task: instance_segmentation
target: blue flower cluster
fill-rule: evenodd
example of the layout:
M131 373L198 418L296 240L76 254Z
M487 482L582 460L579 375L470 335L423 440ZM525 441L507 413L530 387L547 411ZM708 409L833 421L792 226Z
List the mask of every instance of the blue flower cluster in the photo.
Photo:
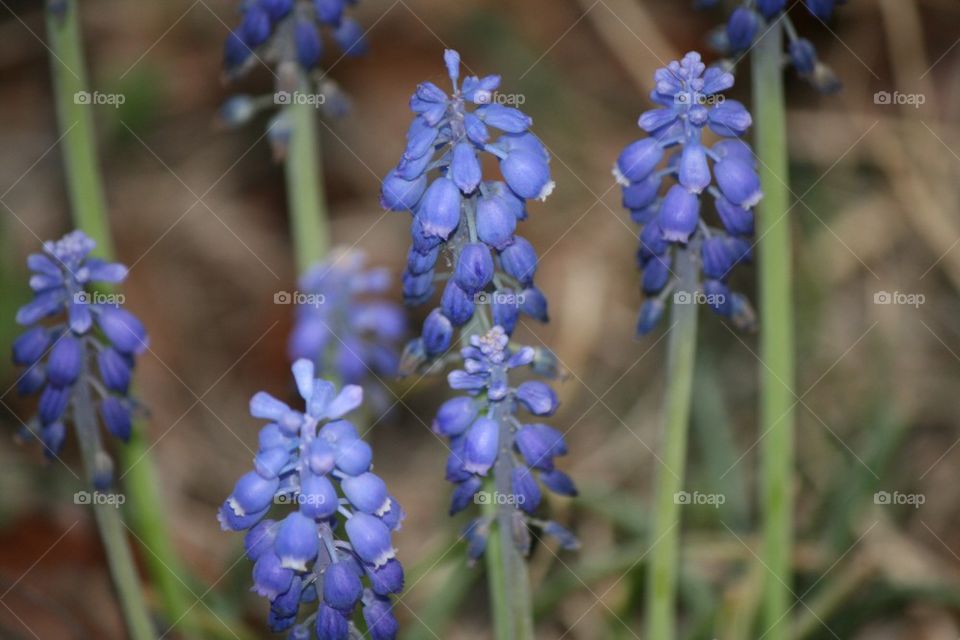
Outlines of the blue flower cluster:
M334 40L346 55L360 55L366 51L362 28L354 19L344 15L347 5L355 4L355 0L244 0L241 7L242 17L240 25L230 33L225 43L224 64L229 75L236 76L248 71L257 59L278 65L289 62L295 63L308 72L317 66L323 54L323 43L320 33L321 28L329 29Z
M753 313L745 297L730 291L726 281L734 266L751 258L751 244L745 239L754 233L753 207L763 198L751 148L738 138L752 125L752 117L743 105L720 94L734 85L733 75L717 68L706 68L697 52L692 52L656 72L651 100L660 106L639 116L639 126L650 135L627 146L614 166L614 175L623 188L623 205L642 228L638 260L643 273L643 291L648 296L639 313L638 332L644 334L652 330L662 317L668 296L678 280L672 269L679 252L698 255L703 277L703 291L675 291L675 302L687 303L700 296L716 312L742 326L752 325ZM705 191L712 196L722 227L709 227L701 217L701 196ZM708 147L702 140L705 127L722 139ZM661 197L662 181L668 176L676 180ZM662 169L657 169L670 150L675 148Z
M541 321L547 321L547 300L533 284L538 259L530 242L515 234L518 221L527 218L526 200L544 200L553 190L547 150L530 129L533 120L517 108L506 106L499 92L500 76L466 77L460 84L460 54L447 49L444 58L453 89L450 95L431 82L420 83L409 103L415 116L407 134L407 144L400 163L384 179L380 200L385 209L413 212L412 243L403 277L404 298L410 304L422 304L431 299L438 276L436 270L441 253L447 251L452 272L446 280L439 307L427 316L421 337L408 344L404 369L414 368L445 353L451 346L455 329L472 321L477 305L489 305L495 323L511 334L521 313ZM497 160L502 180L484 180L480 164L483 153Z
M398 372L399 355L395 347L406 331L405 316L401 307L380 297L389 289L391 277L386 268L366 268L366 255L358 249L333 249L329 259L309 269L300 280L294 328L289 338L288 351L292 361L305 358L318 364L321 371L329 371L345 384L363 384L369 377L393 378Z
M392 640L399 632L389 596L402 591L404 576L392 544L392 532L398 529L405 514L380 477L372 473L372 453L353 425L342 417L362 404L363 389L350 384L337 393L333 384L315 377L315 365L303 358L291 366L297 387L307 411L299 412L265 392L256 393L249 404L252 416L270 421L259 433L259 450L254 459L254 470L241 477L219 511L218 519L225 530L247 530L244 549L253 563L253 590L270 601L269 627L276 632L290 630L290 638L310 638L312 629L319 640L346 640L360 635L352 620L358 606L372 640ZM280 521L266 518L273 505L294 506ZM298 621L301 603L316 608L315 612ZM341 523L346 540L336 537Z
M787 12L787 0L744 0L732 13L724 29L717 32L713 40L718 49L729 55L739 54L748 50L758 36L777 21L782 20L789 40L787 51L788 59L800 76L806 79L821 92L830 93L840 90L841 84L830 68L818 60L815 47L810 40L800 37ZM821 21L828 21L832 16L835 6L843 4L846 0L805 0L804 5L809 13Z
M554 522L540 520L533 517L542 500L541 484L559 495L574 496L577 492L572 479L555 467L555 458L567 454L564 436L556 429L538 422L523 424L515 417L520 407L536 418L553 415L559 401L552 388L544 382L531 379L513 387L509 379L511 371L532 364L535 350L527 346L512 352L506 331L498 325L482 335L471 335L469 346L462 349L463 369L452 371L447 378L451 388L469 394L448 400L441 406L433 423L434 432L450 439L450 452L446 468L446 478L456 485L450 509L452 515L464 509L472 502L511 506L514 510L513 525L515 543L526 554L530 545L527 525L537 526L546 534L556 538L566 549L579 546L573 534ZM468 552L474 561L483 554L491 522L488 518L478 518L467 528ZM484 478L494 476L493 493L484 489Z
M72 400L79 385L89 385L98 397L99 413L108 432L124 442L131 436L133 404L129 392L135 357L147 348L148 340L144 327L134 315L121 308L122 297L97 290L97 284L118 284L127 276L126 266L89 257L96 243L81 231L73 231L59 240L43 243L43 253L29 255L27 264L31 272L30 286L34 293L34 299L17 311L16 322L30 328L13 342L13 361L26 368L16 384L20 393L26 396L41 391L37 415L27 423L25 435L39 436L48 456L55 456L62 448L73 408ZM102 482L108 481L109 471L103 470Z
M219 109L219 121L223 126L236 127L250 121L259 111L306 101L332 117L342 116L349 108L349 101L337 84L318 69L324 49L320 31L327 29L346 56L361 56L367 49L360 24L345 14L348 5L355 4L356 0L244 0L241 6L242 16L240 25L229 34L225 42L224 65L227 78L233 79L244 75L259 62L275 67L275 94L259 97L243 94L230 97ZM290 124L283 109L270 122L267 131L275 155L282 159L285 154L290 134ZM306 89L315 85L317 93L313 94Z

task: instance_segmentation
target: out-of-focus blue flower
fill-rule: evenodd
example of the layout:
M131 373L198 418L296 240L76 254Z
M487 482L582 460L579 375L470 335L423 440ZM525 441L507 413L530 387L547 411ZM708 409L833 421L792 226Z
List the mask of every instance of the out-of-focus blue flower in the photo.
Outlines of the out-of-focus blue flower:
M722 92L733 86L733 75L715 67L707 69L695 51L655 72L656 87L650 98L660 107L641 114L638 125L650 135L627 146L614 165L614 175L623 188L623 205L642 228L638 261L643 273L642 289L648 298L641 308L637 330L642 335L652 330L661 319L669 293L674 292L674 302L693 303L709 292L707 303L713 310L744 327L752 324L752 312L744 297L730 292L725 284L734 265L750 260L750 244L743 239L753 234L753 209L762 196L751 149L739 139L752 125L751 115L741 103L724 98ZM704 278L703 291L674 291L677 279L672 269L677 260L690 253L699 256ZM718 213L720 227L709 226L702 216L702 194L709 193ZM705 127L722 139L708 147L702 138ZM666 180L676 181L661 196Z
M217 119L220 125L231 128L245 124L262 111L279 108L278 114L269 122L268 132L275 157L283 159L286 153L290 128L286 107L293 104L310 104L330 117L341 117L349 108L349 100L337 84L318 69L326 47L322 35L328 33L344 56L359 56L367 51L362 27L345 13L347 8L357 0L242 0L240 7L240 24L228 34L224 47L224 71L227 79L236 79L244 75L259 64L269 67L276 78L273 95L253 96L243 94L232 96L220 108Z
M530 243L516 235L517 222L526 218L526 200L544 200L553 190L547 149L530 130L532 119L517 108L507 105L509 96L498 93L500 76L460 78L460 54L447 49L444 59L453 90L450 94L432 82L420 83L410 100L410 108L416 115L407 133L407 143L400 162L384 179L380 202L388 210L412 212L412 244L403 278L404 297L408 304L424 304L434 297L437 282L444 283L439 307L427 317L421 336L406 346L403 370L408 372L449 351L457 329L472 321L477 305L492 305L495 318L510 334L520 313L546 321L546 300L532 282L538 258ZM500 176L485 180L481 167L483 155L497 161ZM437 274L438 265L450 265L453 272L448 279Z
M346 56L362 55L366 50L361 27L351 17L344 15L347 5L355 4L355 0L245 0L241 5L240 25L230 33L225 44L224 63L227 72L234 76L244 73L258 61L276 65L293 62L309 72L318 62L324 50L320 30L327 30Z
M406 331L405 316L401 307L383 297L390 287L390 274L386 268L367 268L365 254L359 250L339 248L333 250L327 260L310 268L301 278L296 298L285 296L283 300L297 303L295 325L289 339L288 350L291 360L305 358L316 363L321 370L335 376L345 384L363 384L369 380L391 378L397 375L399 359L397 344Z
M244 543L247 556L253 561L253 590L271 602L269 625L274 632L290 630L291 637L312 637L346 640L359 634L354 623L359 608L374 638L385 640L396 637L397 627L389 597L403 590L403 572L392 545L392 532L399 529L404 513L381 479L372 472L370 450L352 424L342 417L362 404L362 388L347 384L338 394L333 384L315 377L316 368L311 360L299 359L291 368L306 411L298 411L263 391L254 395L250 403L251 415L270 422L260 431L260 448L254 460L254 470L241 477L217 515L224 530L247 531ZM300 616L301 604L317 610L314 615Z
M65 438L65 424L74 421L74 399L80 385L86 385L89 392L83 396L98 404L99 412L107 431L125 442L130 436L134 403L128 394L135 358L149 347L145 328L135 316L121 307L124 297L99 290L98 285L113 285L122 282L127 274L126 266L89 257L96 243L81 231L73 231L59 240L44 243L43 252L30 255L26 263L31 271L30 284L35 298L17 311L16 322L29 328L13 342L13 361L25 369L18 382L18 390L25 396L41 391L37 415L27 423L24 432L41 440L49 457L57 456ZM110 473L105 469L96 471L105 477Z
M564 436L556 429L536 421L522 422L517 416L521 408L534 419L552 415L558 407L557 396L548 384L534 379L516 384L510 380L516 371L534 363L535 351L529 347L511 350L507 333L502 327L496 326L482 335L471 335L469 346L462 349L463 369L452 371L447 378L451 388L468 393L446 401L440 408L433 424L435 433L449 438L451 451L446 465L446 478L455 485L450 510L452 515L474 504L488 503L515 510L513 521L521 524L524 533L527 526L533 526L548 534L555 525L535 517L542 500L541 484L555 493L570 496L577 495L571 478L555 467L555 459L567 453ZM469 554L473 560L482 555L491 521L485 517L473 521L469 529ZM518 548L527 549L526 534L514 531ZM566 547L576 547L575 537L570 536L560 542ZM490 485L492 493L484 488L484 478L496 478Z
M787 0L742 0L741 4L732 11L726 25L715 32L711 41L722 54L734 57L742 55L751 48L755 40L770 28L780 28L775 24L782 21L788 38L786 57L799 75L807 80L818 90L824 93L838 92L842 85L832 70L818 59L814 45L808 40L799 36L795 27L787 12L789 8ZM830 20L836 6L844 4L846 0L804 0L803 5L810 14L822 21ZM697 8L713 7L717 2L701 2L694 2Z

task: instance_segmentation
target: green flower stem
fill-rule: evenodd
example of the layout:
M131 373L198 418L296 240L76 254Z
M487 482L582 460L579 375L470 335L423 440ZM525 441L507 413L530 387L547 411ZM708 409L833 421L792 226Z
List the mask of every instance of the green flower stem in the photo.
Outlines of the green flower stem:
M487 500L484 506L484 514L496 522L496 531L490 534L486 551L486 560L489 578L489 587L497 640L532 640L534 636L533 604L530 592L527 563L517 546L514 533L515 529L514 515L518 509L509 501L495 499L513 495L512 481L513 453L507 443L511 442L510 424L499 416L501 449L493 471L493 481L486 484L494 490L487 493L492 499Z
M323 259L329 248L330 236L320 151L320 140L317 128L317 108L308 101L293 100L284 109L291 126L290 142L285 161L285 169L290 223L298 272L303 273L312 265ZM308 92L310 84L305 76L299 82L300 92Z
M47 26L51 58L51 69L70 207L75 224L97 242L96 254L106 259L113 259L114 254L96 148L91 100L76 99L89 93L81 41L77 0L64 0L61 10L48 9ZM166 615L171 621L180 620L184 627L191 627L191 594L177 576L183 575L162 516L161 500L157 488L160 484L151 459L143 425L137 425L128 444L119 448L119 457L126 472L124 482L130 499L128 503L136 534L148 550L145 555L152 578L160 594ZM97 518L111 564L131 559L125 538L117 528L122 525L117 510L109 506L105 515L97 508ZM140 588L117 584L122 598L129 599L125 594L140 594ZM111 566L115 577L125 569ZM111 550L118 545L125 547L122 551Z
M647 601L646 638L661 640L674 640L676 633L675 607L679 568L680 526L680 505L674 497L682 490L687 449L694 372L697 330L697 305L689 304L672 304L670 332L668 338L668 359L661 464L657 474L653 520L650 535ZM692 294L697 290L697 250L692 249L678 253L676 268L679 280L678 290Z
M100 244L109 238L109 226L105 215L106 205L96 148L93 120L93 112L82 49L77 0L57 0L56 4L62 6L61 10L47 9L47 30L51 55L50 60L57 116L61 135L60 145L63 156L68 195L76 224Z
M762 561L767 570L763 598L763 626L769 640L782 640L789 637L789 620L787 614L791 605L792 494L791 480L794 463L794 341L790 219L787 215L789 204L786 116L782 63L783 32L779 25L770 29L759 41L751 57L752 61L756 147L760 165L760 175L764 197L758 208L757 225L759 244L757 271L759 276L760 351L760 442L762 509Z
M121 518L118 504L92 499L91 503L108 562L110 572L120 603L130 636L132 640L153 640L156 636L146 604L132 554L125 533L125 526ZM77 385L74 402L76 429L84 465L92 489L95 485L93 479L98 468L99 444L99 426L94 412L89 385L85 381Z
M494 637L500 640L512 639L511 608L506 584L505 561L503 551L502 538L495 532L491 532L488 537L484 556L487 573L488 590L493 617ZM492 523L497 521L497 508L490 500L483 504L483 514ZM484 490L492 496L496 486L495 481L491 480L484 484ZM511 540L508 545L513 545Z
M511 426L502 416L490 416L496 418L499 425L499 440L501 447L493 472L493 477L485 483L484 490L490 498L483 505L483 514L496 529L490 533L484 555L486 564L490 599L494 619L495 639L500 640L526 640L534 638L534 626L533 603L530 591L527 564L514 539L514 528L513 515L517 508L508 501L498 501L496 496L513 496L512 480L513 452L507 444L512 440ZM464 345L468 344L471 335L479 335L493 326L486 309L478 306L473 318L464 328L460 338ZM477 242L475 210L469 205L466 212L470 241ZM454 265L459 257L455 256Z

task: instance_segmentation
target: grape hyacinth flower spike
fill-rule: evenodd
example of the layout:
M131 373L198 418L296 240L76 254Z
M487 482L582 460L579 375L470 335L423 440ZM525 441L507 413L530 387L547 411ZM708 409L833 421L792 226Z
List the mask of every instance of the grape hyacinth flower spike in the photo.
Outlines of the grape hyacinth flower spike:
M96 243L81 231L73 231L59 240L44 243L43 252L29 255L27 263L32 274L29 282L35 298L17 311L16 322L30 328L13 342L13 363L26 368L16 384L20 395L40 394L37 414L25 426L24 435L39 438L49 458L57 456L66 440L66 424L75 424L83 445L95 451L95 468L91 471L95 486L104 487L111 483L113 465L103 446L95 421L94 405L107 432L123 442L131 436L134 403L129 394L135 359L148 347L148 339L143 325L134 315L121 307L122 296L104 294L96 289L98 284L119 284L128 274L125 266L89 257Z
M297 301L287 294L288 299L280 302L297 302L295 324L288 341L288 353L292 361L304 358L316 363L321 371L328 371L344 383L364 385L367 381L393 378L397 375L399 362L397 344L406 332L405 314L399 305L382 297L390 287L391 278L388 269L366 267L366 254L356 249L335 248L327 260L312 267L301 277Z
M823 93L835 93L842 85L833 71L817 58L816 49L810 40L799 36L795 26L788 13L788 0L743 0L731 13L726 25L715 32L712 39L715 48L725 55L733 57L742 55L751 49L757 39L777 22L782 21L788 40L785 58L798 74ZM803 4L809 14L824 23L831 18L836 6L844 4L846 0L804 0Z
M642 287L647 297L639 313L638 332L646 335L661 320L671 293L674 304L706 303L712 310L743 328L751 328L755 320L752 308L744 296L730 291L727 281L734 266L751 259L751 243L747 240L753 233L753 207L763 198L751 148L740 139L753 122L744 105L721 94L734 85L733 75L718 68L706 68L698 53L693 52L655 72L656 86L650 97L659 107L641 114L638 125L650 135L626 146L614 166L614 175L623 188L623 204L630 212L632 219L642 227L638 261L643 274ZM703 280L695 291L682 290L673 269L681 260L696 260ZM711 227L701 215L703 193L710 194L720 225ZM708 147L703 138L706 127L721 139ZM665 179L675 183L662 193Z
M338 394L332 383L316 378L313 362L302 358L291 366L298 390L307 407L303 413L262 391L252 397L249 410L254 417L270 421L259 434L259 450L254 459L254 469L241 477L217 516L224 530L247 531L244 542L247 555L253 562L253 590L270 601L269 627L275 632L289 631L291 639L316 637L320 640L345 640L361 636L354 621L359 610L371 640L395 639L399 626L392 612L390 596L403 590L403 571L392 544L392 532L398 530L405 514L380 477L372 472L372 451L344 416L362 404L362 388L348 384ZM299 616L302 605L314 611L306 616ZM285 513L270 514L272 508Z
M439 305L426 317L421 336L407 345L402 368L406 373L432 362L451 348L457 329L464 330L475 321L477 306L488 305L494 322L511 334L521 314L546 322L547 316L546 298L534 284L538 256L529 242L516 234L517 223L527 217L527 200L545 200L553 189L547 149L530 130L532 119L520 110L500 103L497 92L501 78L496 75L460 78L460 55L448 49L443 56L452 88L451 94L429 81L419 84L409 103L416 115L407 133L407 143L400 162L384 179L380 201L385 209L412 212L412 241L403 278L404 300L411 305L422 305L433 298L436 283L446 277L437 274L438 265L451 264L451 273L446 278ZM500 175L485 180L480 163L485 155L497 160Z
M451 372L448 377L450 388L467 393L447 401L441 406L433 423L433 431L451 441L446 471L447 480L455 485L450 510L452 515L465 509L472 503L496 505L496 515L485 515L472 521L467 528L468 553L472 561L483 555L494 518L522 555L528 555L531 544L530 531L532 527L557 540L563 548L574 549L580 545L573 534L559 524L536 517L542 500L542 486L559 495L576 496L573 480L555 466L555 459L568 453L563 433L541 422L521 422L517 415L520 408L535 419L551 416L559 406L557 396L549 384L536 380L512 383L510 374L533 363L535 352L530 346L512 350L505 330L498 325L482 335L471 335L469 346L462 349L463 369ZM484 478L492 477L493 494L484 489Z
M348 100L334 81L327 77L319 67L325 48L324 34L329 35L344 56L359 56L367 51L362 27L346 13L355 0L245 0L241 5L241 22L227 37L224 48L224 68L226 79L237 79L259 64L270 66L276 75L275 94L261 97L239 94L232 97L220 108L219 120L226 126L238 126L250 121L260 110L304 101L332 116L340 116L348 110ZM290 123L282 110L268 126L268 133L276 154L282 158L290 132ZM305 85L302 78L310 78Z

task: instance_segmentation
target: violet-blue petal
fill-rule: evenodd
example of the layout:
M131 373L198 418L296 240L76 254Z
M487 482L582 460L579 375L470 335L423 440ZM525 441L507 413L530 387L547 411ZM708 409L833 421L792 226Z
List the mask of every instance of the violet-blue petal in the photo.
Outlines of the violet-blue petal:
M473 316L475 308L474 296L466 293L454 280L448 280L443 292L441 299L441 310L444 316L449 319L452 324L458 327L467 323Z
M364 29L358 22L349 17L342 19L340 23L333 31L333 37L344 54L350 57L364 55L368 49L364 36Z
M362 614L370 635L370 640L395 640L399 632L399 624L393 613L393 606L390 601L385 598L376 597L364 603Z
M433 357L440 355L447 351L451 344L453 332L453 327L449 319L445 317L439 309L434 309L427 317L424 323L422 334L424 343L424 347L428 356Z
M574 483L570 476L561 471L555 469L551 471L541 471L539 476L544 485L554 493L572 497L576 496L578 492Z
M531 414L539 416L545 416L552 415L556 410L559 404L557 396L553 389L547 384L540 381L533 380L523 382L517 387L516 394L517 399Z
M673 185L664 198L657 221L665 240L672 242L686 243L697 227L700 219L699 214L700 203L699 198L679 185Z
M336 513L339 505L339 499L335 488L329 478L324 475L319 475L306 471L301 473L301 480L298 500L300 513L314 520L326 519Z
M319 545L319 539L315 522L299 511L294 511L287 515L280 524L274 546L275 552L280 558L282 567L299 571L306 571L308 563L312 562L317 556Z
M651 138L645 138L634 142L627 146L620 155L615 166L615 176L619 182L625 186L644 179L651 173L663 157L663 151L657 139Z
M477 235L481 241L497 249L504 249L512 243L517 224L517 218L507 199L502 196L497 195L490 197L482 197L477 200L476 215Z
M128 354L140 354L150 345L144 326L133 314L121 308L101 307L97 318L99 326L109 340L118 351Z
M250 471L241 477L237 482L231 495L228 499L228 503L236 515L241 515L259 511L267 507L272 503L274 495L280 483L277 478L270 479L264 478L254 471Z
M267 551L271 550L276 539L279 525L275 520L267 519L259 522L248 531L244 538L244 546L247 557L254 562Z
M393 559L378 568L365 567L366 573L370 581L371 587L374 593L383 596L400 593L403 589L404 581L404 571L402 566L399 561Z
M529 287L519 294L520 302L520 310L525 314L541 322L549 322L547 298L537 287Z
M349 475L357 475L369 469L372 459L372 451L369 445L362 440L358 439L342 445L337 449L336 462L336 466L345 473Z
M50 345L52 339L51 335L45 327L40 326L36 326L23 333L14 340L12 347L14 363L21 366L29 366L39 361Z
M499 426L496 420L486 417L480 417L473 424L466 433L466 437L464 449L464 470L481 475L486 475L497 458L499 443Z
M513 467L511 475L515 504L522 510L528 513L533 513L540 504L542 496L537 482L530 469L524 466Z
M46 425L59 420L65 411L71 396L71 389L59 387L52 385L47 385L39 398L38 407L38 413L42 424Z
M348 619L340 612L325 603L321 603L318 610L315 627L317 640L348 640L350 635Z
M678 180L690 193L699 194L711 183L711 175L708 164L706 152L702 145L694 143L689 143L683 147L678 172Z
M453 149L450 171L450 176L458 188L465 194L469 194L476 190L482 178L480 164L476 150L470 142L459 142Z
M737 159L728 157L715 164L714 171L717 182L723 195L733 204L749 209L756 205L762 198L762 193L759 178L752 166Z
M509 275L525 286L531 285L536 271L538 260L536 252L530 242L519 236L514 236L514 242L502 250L499 255L502 268Z
M374 516L363 513L356 513L348 519L345 526L347 534L355 553L364 561L378 567L384 564L395 556L395 551L391 543L389 528L379 519Z
M484 243L468 243L462 247L454 272L454 279L459 287L466 293L471 295L484 288L490 283L494 274L494 262L489 248Z
M500 168L505 181L512 191L522 198L544 200L549 196L555 186L550 177L550 172L548 163L541 155L527 150L517 150L508 154L500 163Z
M448 514L452 516L467 508L472 502L476 493L482 488L482 480L476 475L468 474L465 479L457 484L451 496L451 503Z
M433 431L447 437L452 437L464 433L477 417L478 409L476 402L472 398L465 396L459 396L446 401L441 405L433 422Z
M344 478L341 482L341 487L347 499L357 510L367 513L379 515L389 504L386 484L380 477L370 472L365 472L356 476Z
M713 107L709 112L709 126L717 135L728 137L738 137L744 134L752 124L752 117L743 104L735 100L727 100Z
M272 600L289 589L293 581L294 573L291 569L284 568L278 555L271 550L262 554L254 564L253 573L254 586L252 590L261 596Z
M422 228L425 235L437 237L446 240L457 227L460 219L461 197L460 191L452 181L444 176L435 180L427 189L417 211L417 218L422 221Z

